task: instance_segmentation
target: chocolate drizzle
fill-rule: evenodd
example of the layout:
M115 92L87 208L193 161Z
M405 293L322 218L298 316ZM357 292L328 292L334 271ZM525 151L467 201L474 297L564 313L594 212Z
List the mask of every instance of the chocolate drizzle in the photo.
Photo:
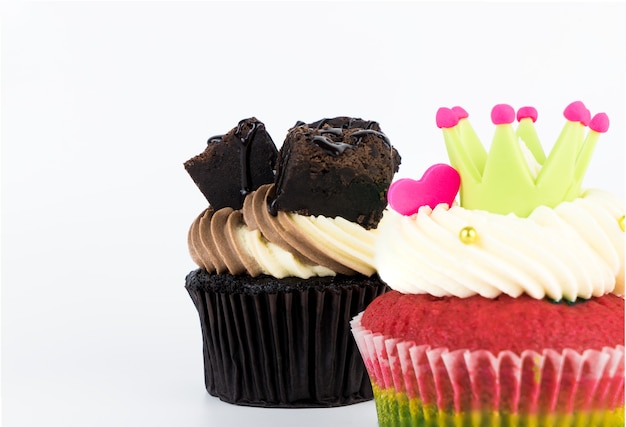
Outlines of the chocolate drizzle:
M210 137L207 141L207 145L214 143L219 143L223 141L224 134L220 135L215 135Z
M312 141L321 148L325 150L329 154L333 156L338 156L344 153L346 149L353 148L353 145L339 141L335 141L331 137L327 136L329 134L336 137L341 137L344 130L344 128L324 128L317 131L322 135L315 135L312 137ZM382 139L386 145L391 146L390 141L384 133L368 128L377 122L369 122L367 129L362 129L352 133L350 137L356 138L355 146L359 144L364 135L373 135ZM311 133L305 133L305 136L309 137Z
M270 215L276 217L278 213L277 203L275 198L271 199L268 199L266 203L267 210Z
M313 142L329 154L333 156L338 156L344 153L346 149L352 148L352 146L343 142L334 140L328 136L325 135L329 134L337 137L341 137L343 130L340 128L327 128L319 131L320 135L316 135L312 137L312 142ZM305 136L311 136L308 132Z
M325 118L316 123L315 129L321 129L326 123L326 122L330 120L331 119Z
M341 142L337 142L333 141L329 138L322 136L313 136L312 141L321 148L329 154L333 156L338 156L344 153L346 149L352 148L352 145Z
M252 184L251 180L250 159L251 143L258 129L263 125L257 121L242 120L239 123L233 135L240 141L243 146L240 151L241 183L240 193L243 197L251 191ZM243 136L244 129L244 125L248 125L250 127L247 133Z
M335 136L341 136L343 131L341 128L328 128L320 130L320 134L324 135L325 134L331 134Z
M379 130L380 128L379 124L375 121L363 120L359 118L343 117L338 117L334 118L325 118L308 125L310 128L317 129L322 129L326 126L333 128L339 127L342 129L370 129ZM301 126L305 124L303 121L298 121L295 126Z
M369 134L374 135L382 139L386 144L390 146L390 142L388 138L384 133L373 130L368 128L369 129L365 129L357 131L351 134L350 136L353 137L357 138L357 144L358 144L363 136Z

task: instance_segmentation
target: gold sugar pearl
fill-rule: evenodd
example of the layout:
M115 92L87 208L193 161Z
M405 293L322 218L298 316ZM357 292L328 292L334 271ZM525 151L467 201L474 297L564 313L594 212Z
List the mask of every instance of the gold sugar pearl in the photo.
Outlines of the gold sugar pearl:
M625 217L623 214L619 219L619 225L622 231L625 231Z
M475 243L478 238L478 234L474 228L470 226L465 226L467 227L464 227L460 230L459 237L462 243L467 244Z

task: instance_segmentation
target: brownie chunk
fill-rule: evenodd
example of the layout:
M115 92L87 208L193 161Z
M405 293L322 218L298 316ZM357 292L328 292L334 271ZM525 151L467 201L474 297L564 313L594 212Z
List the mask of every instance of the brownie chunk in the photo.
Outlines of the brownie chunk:
M278 155L275 194L270 208L272 212L289 211L304 215L323 215L329 217L339 216L368 228L376 227L387 204L387 190L400 164L400 157L376 122L347 117L338 117L307 124L299 122L289 132Z
M226 134L212 137L208 140L206 149L200 154L183 163L185 168L213 208L217 210L224 207L241 208L246 194L265 184L274 182L275 168L277 156L277 149L271 137L266 130L264 124L254 117L240 121L238 125Z

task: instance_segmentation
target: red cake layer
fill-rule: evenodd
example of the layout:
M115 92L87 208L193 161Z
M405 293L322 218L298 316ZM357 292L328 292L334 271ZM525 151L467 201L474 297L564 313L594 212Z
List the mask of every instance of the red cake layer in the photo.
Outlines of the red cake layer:
M433 347L446 347L450 349L488 350L495 353L505 350L520 353L524 350L542 351L545 347L558 351L568 348L581 352L587 349L599 350L606 346L624 345L624 298L611 294L572 304L533 299L526 295L515 298L504 295L491 299L475 296L469 298L447 297L435 297L425 294L403 294L396 291L391 291L379 297L368 306L362 318L362 327L386 336L412 341L419 345L427 344Z

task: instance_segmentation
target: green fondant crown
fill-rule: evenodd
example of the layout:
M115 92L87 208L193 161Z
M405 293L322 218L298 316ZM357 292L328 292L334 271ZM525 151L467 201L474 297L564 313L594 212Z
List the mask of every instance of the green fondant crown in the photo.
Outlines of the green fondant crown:
M534 126L538 114L533 107L523 107L517 111L518 126L515 130L512 125L516 117L514 109L507 104L499 104L492 109L491 118L496 127L491 146L487 153L469 122L467 112L460 107L440 108L437 114L437 124L442 130L451 165L461 174L460 203L464 208L484 210L501 214L513 213L521 217L526 217L539 205L554 207L564 201L570 201L580 196L583 178L600 134L608 131L609 121L605 113L596 114L593 118L582 102L577 101L570 104L564 111L566 122L551 152L546 158ZM587 126L590 130L585 134Z

